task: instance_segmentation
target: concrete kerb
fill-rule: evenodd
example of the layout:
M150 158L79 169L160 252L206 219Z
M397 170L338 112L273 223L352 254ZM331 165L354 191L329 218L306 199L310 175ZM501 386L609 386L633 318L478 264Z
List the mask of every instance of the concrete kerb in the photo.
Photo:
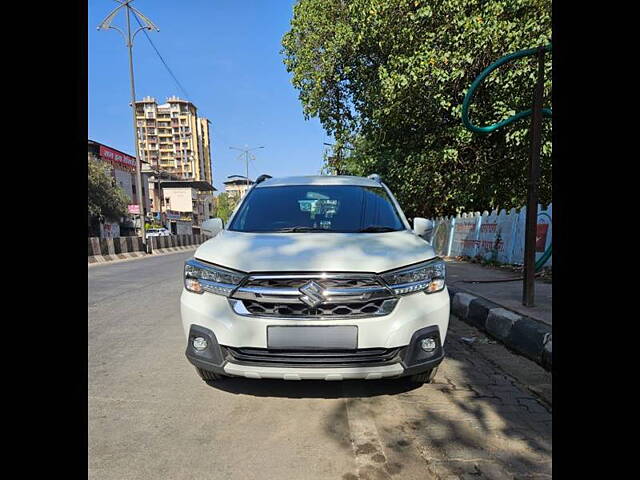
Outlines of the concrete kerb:
M97 238L93 237L89 238L88 246L89 250L88 261L88 265L117 261L122 261L136 258L147 257L153 255L163 255L196 249L203 239L198 235L178 235L169 237L150 237L147 246L147 251L144 250L141 238L135 237Z
M478 297L473 296L473 295L461 292L453 292L449 286L449 293L451 297L451 309L453 313L457 316L462 319L466 319L468 315L469 305L471 301Z
M524 316L506 309L499 305L486 299L458 290L454 287L448 287L451 303L452 313L462 320L483 331L516 352L534 361L550 371L552 367L552 331L550 326L529 317Z
M88 256L88 265L90 266L94 265L127 261L138 260L145 258L151 258L155 256L159 256L179 253L183 251L194 250L199 246L197 245L193 245L191 246L177 249L163 249L154 251L153 254L148 254L144 252L135 252L113 256L105 255Z
M153 249L152 254L153 255L159 255L171 253L174 253L182 251L192 250L196 249L199 245L188 245L184 246L179 246L164 248L157 249Z
M88 257L88 264L98 263L102 263L119 260L125 260L131 258L137 258L147 256L147 254L143 252L129 252L112 255L93 255Z

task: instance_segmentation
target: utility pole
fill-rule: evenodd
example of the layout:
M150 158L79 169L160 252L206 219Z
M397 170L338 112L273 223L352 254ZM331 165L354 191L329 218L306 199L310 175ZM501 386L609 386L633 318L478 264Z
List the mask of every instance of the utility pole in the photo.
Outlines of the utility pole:
M264 148L264 146L262 146L250 148L246 145L245 144L245 148L233 147L232 145L229 149L238 150L244 153L246 166L246 180L247 190L248 192L249 186L249 152L255 150Z
M159 31L159 28L152 23L146 16L130 5L134 0L116 0L120 5L110 12L97 28L99 30L115 29L123 36L128 51L129 59L129 73L130 79L131 101L136 162L136 186L139 211L140 229L140 233L145 251L147 245L145 232L144 219L145 211L143 197L144 190L142 185L141 164L136 119L135 90L133 60L133 41L137 33L144 29ZM111 24L118 13L123 7L126 12L126 21L127 29L126 33ZM132 34L131 32L130 14L137 15L145 23Z
M540 157L542 121L542 108L544 85L544 47L539 47L537 52L538 68L538 73L533 102L531 128L531 146L529 166L528 191L528 197L526 215L523 291L522 302L524 306L534 307L535 289L535 255L537 224L538 181L540 173L539 161Z

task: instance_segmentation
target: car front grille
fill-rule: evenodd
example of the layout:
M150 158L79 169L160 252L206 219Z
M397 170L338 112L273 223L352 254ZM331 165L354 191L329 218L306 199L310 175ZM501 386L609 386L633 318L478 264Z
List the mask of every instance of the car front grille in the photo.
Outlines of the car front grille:
M376 300L368 302L350 303L323 304L315 308L312 308L302 303L290 304L269 303L253 301L244 301L245 308L252 314L257 315L282 316L375 316L386 314L385 310L392 306L388 304L397 301L393 299L387 300ZM389 303L383 307L384 301Z
M235 312L242 315L295 318L339 318L372 317L386 315L392 312L399 299L376 274L318 273L276 274L252 274L230 295L230 302ZM311 283L314 287L309 295L305 290Z

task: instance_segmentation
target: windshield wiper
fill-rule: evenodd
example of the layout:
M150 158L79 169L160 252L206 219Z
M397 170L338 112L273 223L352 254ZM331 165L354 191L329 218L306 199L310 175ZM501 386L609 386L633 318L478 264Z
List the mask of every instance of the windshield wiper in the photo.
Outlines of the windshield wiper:
M397 231L397 229L391 227L385 226L371 225L359 230L358 229L358 233L367 233L384 232Z
M288 227L275 230L272 231L275 232L308 232L321 231L326 232L330 231L330 230L322 228L305 226L296 226L292 227Z

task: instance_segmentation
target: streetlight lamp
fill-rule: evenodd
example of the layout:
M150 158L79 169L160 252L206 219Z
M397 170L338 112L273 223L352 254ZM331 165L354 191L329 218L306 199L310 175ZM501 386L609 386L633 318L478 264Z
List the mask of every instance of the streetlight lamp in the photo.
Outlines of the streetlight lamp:
M144 215L145 211L142 197L144 192L142 184L141 167L141 160L139 152L139 145L137 132L136 117L135 92L132 48L135 35L144 29L159 31L159 28L149 19L139 11L130 5L133 0L116 0L120 5L107 15L97 28L99 30L104 30L113 29L119 32L123 36L129 55L129 67L131 98L131 103L133 122L134 138L136 161L136 184L138 201L140 224L140 234L142 238L142 242L146 251L146 239L144 223ZM111 24L122 7L126 12L126 21L127 29L126 33L117 27ZM131 12L141 18L144 24L131 35L131 31L130 18Z
M234 146L228 147L231 149L238 150L244 153L245 157L246 167L246 177L247 191L249 187L249 152L255 150L264 148L264 146L260 146L252 148L247 148L246 144L245 148L233 147Z

